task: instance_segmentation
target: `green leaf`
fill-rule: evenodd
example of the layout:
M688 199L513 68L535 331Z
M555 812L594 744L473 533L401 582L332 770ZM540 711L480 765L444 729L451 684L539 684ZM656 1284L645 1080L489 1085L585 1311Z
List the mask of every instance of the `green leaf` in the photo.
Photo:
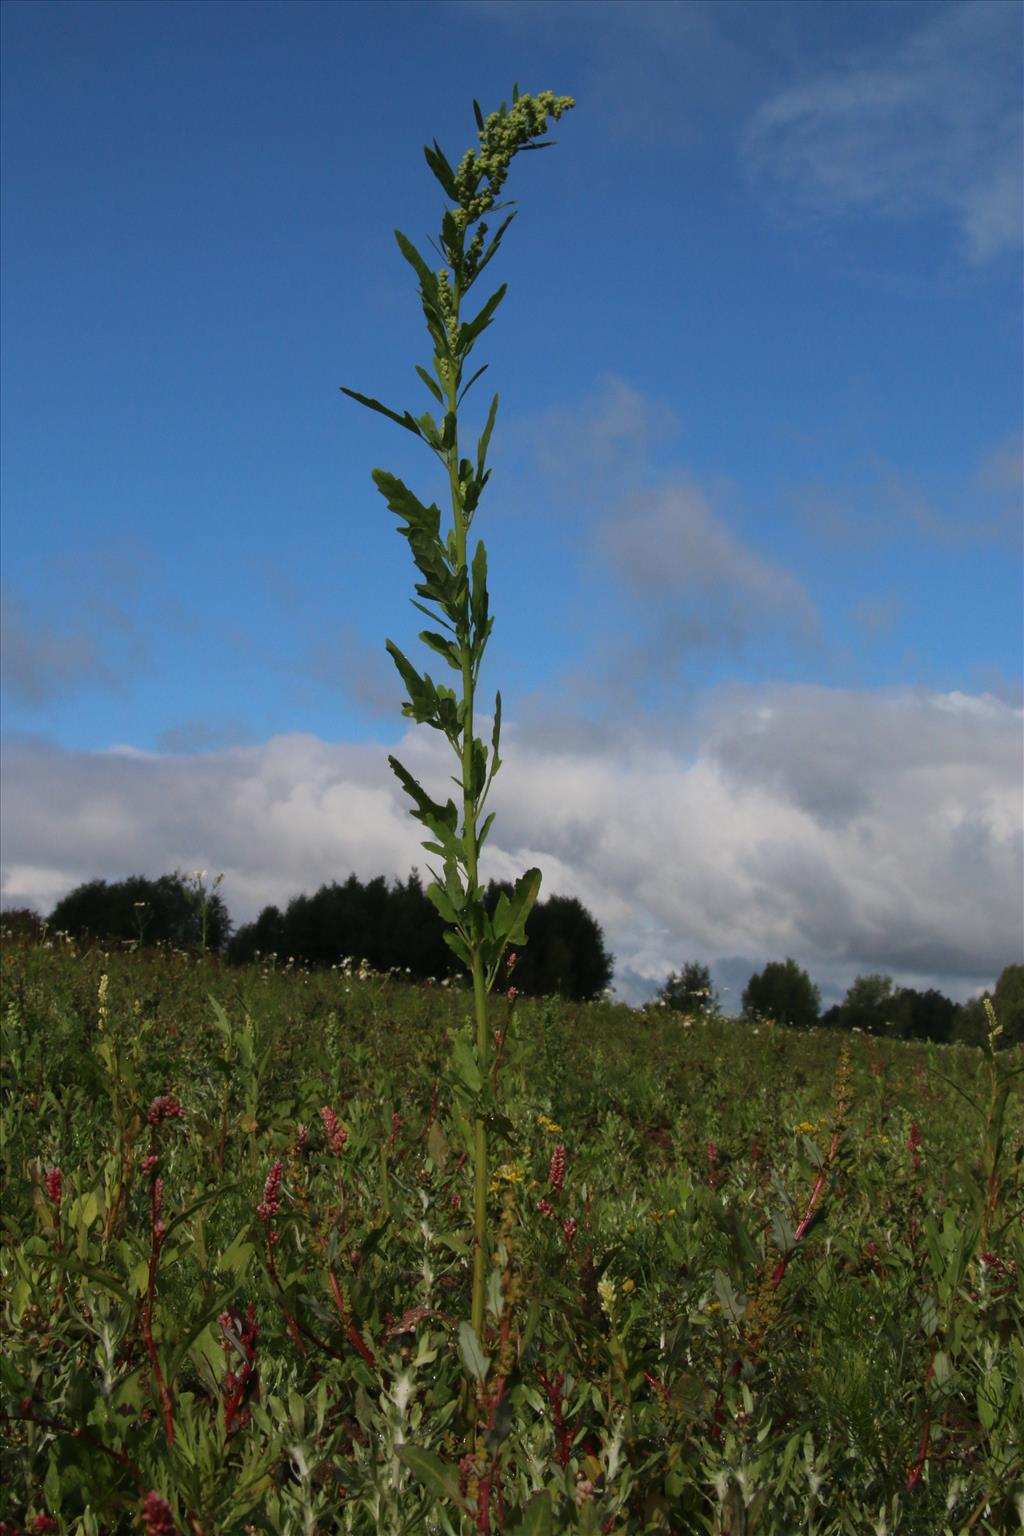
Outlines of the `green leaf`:
M467 894L462 881L456 861L450 858L445 861L445 871L444 888L452 905L460 914L465 910Z
M173 1382L178 1369L188 1352L206 1328L228 1309L240 1286L236 1285L221 1295L215 1304L211 1305L176 1343L168 1365L167 1374L169 1382Z
M422 436L416 421L408 411L400 415L376 400L346 387L341 385L341 392L367 407L387 417L408 430L418 437Z
M128 1291L115 1276L93 1264L74 1259L67 1255L42 1253L34 1256L36 1261L59 1268L66 1273L85 1276L94 1281L126 1304L131 1305L131 1298Z
M477 479L483 482L487 450L495 421L500 397L496 393L492 401L484 431L478 443L477 458Z
M406 1443L396 1447L396 1455L417 1481L437 1498L450 1502L467 1513L471 1513L471 1506L460 1491L457 1473L432 1452Z
M553 1516L551 1498L547 1490L539 1490L532 1494L520 1520L513 1526L508 1528L507 1536L553 1536Z
M432 150L429 146L424 146L424 154L429 167L442 186L447 196L454 202L458 202L458 190L455 180L454 172L435 139Z
M459 1325L459 1352L468 1374L480 1384L485 1381L489 1368L490 1362L483 1353L471 1323L463 1319Z
M436 821L453 834L458 821L458 813L454 802L449 800L444 807L432 800L413 777L393 755L389 755L388 762L409 796L416 804L418 817L431 827Z
M220 1186L206 1193L173 1218L167 1225L164 1240L165 1244L173 1232L204 1206L227 1195L235 1193L244 1186L240 1183Z
M433 622L441 625L449 630L454 636L455 630L448 624L447 620L435 611L414 599L410 599L411 605L426 616Z
M497 771L499 764L499 750L502 706L500 691L497 691L496 697L492 731L492 777Z
M503 891L496 908L493 920L495 938L503 949L508 943L521 946L526 943L525 925L539 892L542 877L540 871L534 868L529 870L516 881L511 901Z
M434 378L420 365L416 365L416 372L440 404L444 406L444 396L439 386Z
M487 626L489 600L487 588L487 556L483 541L478 541L472 564L472 587L471 612L474 625L479 635Z
M484 743L475 737L471 749L471 776L466 788L469 797L474 801L478 801L486 781L487 771L487 755Z
M425 412L422 416L416 419L416 424L420 435L427 444L436 451L440 451L443 445L441 432L430 412Z
M444 941L469 970L472 965L472 956L464 939L457 933L447 928L442 935ZM430 895L429 888L427 894Z
M507 284L503 284L488 299L474 318L459 327L456 343L456 352L461 357L466 355L479 335L489 326L497 308L507 292Z
M409 696L410 703L415 707L426 694L425 681L395 644L389 639L386 643L386 648L402 678Z
M473 1095L479 1094L483 1084L483 1079L477 1060L475 1046L468 1033L460 1033L454 1038L452 1048L452 1059L456 1074L462 1084Z
M458 646L444 636L430 631L424 631L419 633L419 639L426 645L444 658L450 667L457 672L461 671L461 656Z
M461 405L462 401L472 386L487 370L490 364L485 364L480 367L463 388L460 393L457 400L457 405Z
M446 892L438 883L434 882L428 886L425 893L444 922L455 927L459 921L459 915Z
M488 245L477 266L474 281L478 278L486 266L496 253L500 245L501 239L508 227L516 216L516 212L514 210L502 223Z
M436 304L438 289L438 280L435 274L414 245L401 231L394 229L394 235L404 257L416 271L425 295Z

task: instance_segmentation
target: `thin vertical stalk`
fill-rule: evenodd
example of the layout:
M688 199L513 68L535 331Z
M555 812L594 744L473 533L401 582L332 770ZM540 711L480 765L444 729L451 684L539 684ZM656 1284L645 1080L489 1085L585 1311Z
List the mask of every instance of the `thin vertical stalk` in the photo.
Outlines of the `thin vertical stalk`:
M420 672L390 640L387 646L408 692L402 713L444 734L460 763L461 815L454 801L436 802L394 757L389 760L429 836L424 845L441 863L427 892L446 926L445 940L472 976L475 1026L472 1053L464 1039L455 1053L452 1087L457 1106L470 1123L474 1181L472 1327L479 1349L483 1350L488 1249L488 1122L493 1113L496 1084L491 1078L488 998L508 946L525 943L525 924L540 887L540 871L531 868L489 912L479 880L479 855L493 818L482 819L484 803L499 764L500 694L496 699L490 750L475 734L475 691L491 626L485 547L479 542L471 565L468 556L468 532L491 471L484 466L499 399L494 395L474 463L459 456L458 406L485 368L478 369L463 387L464 368L477 338L489 324L506 291L503 283L466 324L460 321L461 302L497 251L514 214L507 217L488 241L485 217L504 205L497 201L515 154L537 147L549 124L573 106L572 99L545 92L536 97L522 96L514 89L511 110L504 104L486 119L474 101L480 146L452 167L437 144L425 148L426 161L452 206L444 212L437 249L445 265L436 271L400 231L394 233L403 256L415 270L432 349L433 374L419 365L416 371L445 416L439 424L430 413L399 412L344 386L342 392L417 436L445 466L448 474L452 520L449 532L441 533L439 508L423 504L396 476L374 469L373 480L401 523L420 575L414 606L440 627L421 632L420 640L460 677L460 695Z
M459 633L463 710L461 759L463 798L463 845L469 890L478 887L477 795L472 793L475 687L473 653L468 632ZM483 1342L488 1246L487 1202L489 1183L487 1122L479 1108L474 1118L474 1209L471 1323L477 1338ZM448 413L455 423L447 456L456 556L456 569L461 575L467 571L467 523L458 478L459 450L456 378L450 377L446 389ZM477 1066L484 1081L487 1077L489 1049L487 987L481 948L482 928L478 913L474 913L470 954L473 986ZM457 282L453 292L453 323L457 330L461 295Z

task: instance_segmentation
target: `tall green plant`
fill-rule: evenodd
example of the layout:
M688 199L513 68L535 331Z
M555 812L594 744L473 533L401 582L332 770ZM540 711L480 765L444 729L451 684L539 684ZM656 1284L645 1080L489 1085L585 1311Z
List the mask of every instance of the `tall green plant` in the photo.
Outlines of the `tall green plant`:
M488 1000L508 945L525 943L525 924L542 882L539 870L529 869L488 915L478 872L479 856L495 816L483 810L500 761L501 696L496 696L490 747L475 732L475 703L485 649L493 626L488 597L486 548L479 540L469 561L469 532L490 473L485 461L499 403L494 394L474 460L460 456L458 410L467 393L488 366L481 366L463 383L470 354L506 294L506 283L496 289L471 319L461 317L464 300L496 252L515 214L509 212L489 240L485 215L510 205L497 202L515 154L548 146L534 142L575 103L548 91L532 98L514 89L511 110L504 104L485 119L474 100L480 149L469 149L454 170L435 141L423 153L451 205L443 213L437 250L445 263L435 271L403 233L394 231L401 252L417 274L422 308L433 349L430 369L418 365L415 370L443 413L439 423L429 410L419 416L394 410L347 387L345 394L397 423L423 441L445 468L450 496L451 523L442 533L440 507L423 504L399 478L375 468L372 479L399 521L421 577L412 603L432 624L419 638L457 676L454 689L419 671L390 639L386 644L408 693L402 713L443 733L456 756L461 804L435 801L393 755L388 761L412 802L412 812L429 834L423 846L442 863L427 892L446 925L445 940L472 976L475 1011L475 1057L455 1065L471 1101L475 1198L472 1325L478 1341L483 1339L487 1255L488 1125L496 1113L489 1057Z

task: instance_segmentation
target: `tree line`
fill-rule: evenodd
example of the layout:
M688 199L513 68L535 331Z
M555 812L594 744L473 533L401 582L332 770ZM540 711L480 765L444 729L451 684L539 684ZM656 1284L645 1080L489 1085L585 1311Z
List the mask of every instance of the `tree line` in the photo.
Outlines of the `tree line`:
M283 909L268 904L255 920L235 930L216 881L209 888L200 874L87 881L57 902L44 926L83 941L125 942L215 953L234 966L269 959L317 968L365 963L374 971L399 973L412 981L443 980L456 970L439 917L414 869L407 880L390 883L382 876L363 882L355 875L294 897ZM981 998L958 1004L935 989L899 988L890 976L871 974L857 977L841 1002L823 1011L819 989L793 958L771 962L751 976L742 994L742 1017L752 1023L761 1018L796 1027L823 1026L896 1038L981 1044L988 1028ZM574 1002L597 999L611 983L613 963L597 921L575 897L553 896L536 904L526 927L528 943L517 958L509 983L528 996L559 995ZM719 1013L722 1005L707 965L694 961L667 976L654 1002L681 1014ZM1005 1046L1024 1041L1024 964L1011 964L1002 971L992 995ZM38 939L44 925L36 913L23 909L3 912L4 931ZM492 912L502 891L511 895L511 886L491 881L485 896Z
M751 977L742 995L742 1016L751 1022L762 1019L802 1028L816 1026L852 1030L893 1038L952 1043L982 1044L989 1029L982 997L958 1004L933 987L924 991L896 985L890 975L868 974L856 978L841 1002L822 1012L820 992L807 973L791 957L781 962L771 962ZM709 966L689 961L680 971L671 973L657 994L657 1004L687 1014L719 1012L720 1000L712 981ZM990 997L1003 1030L999 1044L1006 1047L1024 1041L1024 964L1010 964L1002 972Z
M363 882L353 873L342 883L325 884L312 895L298 894L283 909L266 905L255 920L234 930L227 907L215 886L207 887L200 873L187 877L178 872L151 880L138 875L114 882L95 880L79 885L56 904L45 926L81 941L134 943L138 947L159 945L218 954L229 964L244 965L263 957L322 969L347 963L400 974L412 981L443 980L458 969L443 936L444 927L415 870L406 881L387 882L383 876ZM525 995L558 995L582 1002L600 996L611 982L613 963L598 922L576 897L553 896L536 904L526 925L527 942L509 975L509 983ZM43 922L35 913L25 910L3 913L4 930L38 938ZM512 896L511 885L491 881L484 896L487 910L492 913L502 893Z

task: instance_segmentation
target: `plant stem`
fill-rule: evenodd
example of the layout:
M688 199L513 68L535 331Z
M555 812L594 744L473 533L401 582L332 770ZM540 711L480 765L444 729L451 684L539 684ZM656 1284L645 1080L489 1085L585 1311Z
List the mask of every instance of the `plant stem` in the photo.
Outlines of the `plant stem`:
M459 634L463 703L461 758L463 798L463 845L469 889L474 894L478 890L477 797L474 791L473 760L475 685L471 627L469 617ZM477 1112L474 1124L474 1224L471 1323L480 1345L484 1347L485 1286L488 1254L487 1201L489 1183L487 1129L484 1114ZM479 901L472 900L472 963L477 1065L482 1082L487 1080L489 1047L487 989L480 946L482 938ZM447 457L458 570L467 572L467 524L458 475L459 455L457 412L458 377L451 369L447 381L447 410L456 421ZM457 283L453 293L453 326L457 328L461 294Z

